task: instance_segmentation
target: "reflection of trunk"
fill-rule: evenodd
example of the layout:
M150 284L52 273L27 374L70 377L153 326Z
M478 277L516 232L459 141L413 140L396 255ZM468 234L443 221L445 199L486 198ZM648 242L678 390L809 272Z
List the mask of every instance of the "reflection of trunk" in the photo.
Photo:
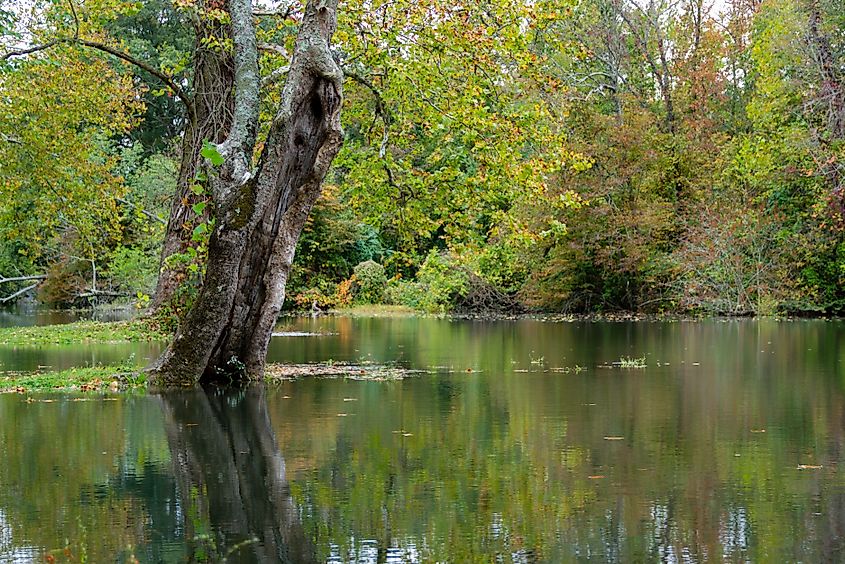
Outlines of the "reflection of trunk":
M224 392L196 390L168 393L161 395L169 444L179 487L187 537L193 552L212 550L218 558L236 562L315 562L313 546L305 536L286 480L285 465L270 424L263 389L254 387L243 391ZM191 554L190 561L198 554Z
M196 39L194 59L193 101L196 115L188 121L182 142L180 168L161 255L160 273L152 306L154 310L167 305L187 275L185 266L174 265L166 266L165 262L168 257L185 252L191 244L192 227L207 218L207 211L198 219L191 206L201 200L192 190L201 160L200 151L205 140L215 143L222 142L230 129L233 110L232 92L234 77L234 65L231 54L219 47L213 47L227 40L230 35L226 27L198 18L196 25Z

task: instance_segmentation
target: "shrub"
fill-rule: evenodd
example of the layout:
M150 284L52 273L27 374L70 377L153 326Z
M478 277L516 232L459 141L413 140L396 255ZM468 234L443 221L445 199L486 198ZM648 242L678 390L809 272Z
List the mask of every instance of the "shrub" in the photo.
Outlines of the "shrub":
M371 260L357 264L354 270L355 287L354 296L355 303L370 304L384 303L385 295L385 289L387 286L387 278L383 266Z
M155 253L136 248L118 247L111 255L107 270L107 276L114 290L126 292L132 296L139 292L145 294L151 294L155 289L158 273L159 260Z
M417 275L418 282L423 286L424 292L418 308L431 312L445 312L453 309L459 299L467 294L469 277L465 269L456 264L453 258L446 254L432 250L426 258Z
M391 279L386 290L386 302L390 304L403 306L419 310L424 309L423 304L426 293L426 287L422 284L418 282L401 280L402 279Z

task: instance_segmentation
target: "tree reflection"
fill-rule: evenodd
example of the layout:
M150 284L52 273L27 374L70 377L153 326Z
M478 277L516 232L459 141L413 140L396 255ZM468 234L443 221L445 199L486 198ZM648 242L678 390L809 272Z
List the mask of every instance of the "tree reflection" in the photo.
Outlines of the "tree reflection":
M251 387L243 390L189 390L160 394L165 420L165 425L181 501L189 561L224 558L229 562L315 562L313 546L303 533L296 506L290 495L283 458L270 423L263 388Z

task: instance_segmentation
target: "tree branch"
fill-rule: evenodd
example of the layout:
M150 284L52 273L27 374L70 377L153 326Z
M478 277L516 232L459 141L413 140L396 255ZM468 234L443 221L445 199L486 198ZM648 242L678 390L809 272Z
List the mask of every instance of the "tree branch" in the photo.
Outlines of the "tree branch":
M58 38L43 44L23 49L10 51L4 54L0 60L4 61L14 57L24 56L49 49L60 44L79 45L100 51L111 55L147 72L160 80L182 100L191 115L193 115L194 108L192 99L171 77L147 63L137 59L127 53L115 48L99 42L74 37L72 38Z
M0 299L0 303L5 303L9 302L22 295L34 289L39 285L36 283L17 291L10 295Z
M4 133L0 132L0 137L5 142L14 144L21 145L23 144L21 140L13 137L11 137Z
M258 63L258 52L251 0L229 0L234 51L235 77L234 102L235 112L230 135L224 144L226 148L237 152L238 159L246 161L242 163L247 169L252 152L258 126L260 78Z
M0 284L10 282L14 282L36 280L43 280L47 278L47 276L43 274L38 274L36 275L29 275L13 277L6 277L0 276Z
M110 54L149 73L159 79L179 97L192 113L193 111L193 101L175 81L173 78L164 73L145 62L139 60L126 53L102 43L82 39L78 39L78 43L87 47Z
M1 60L5 61L13 57L23 56L45 50L59 44L68 42L68 39L55 39L46 43L19 50L13 50L6 53L0 59Z
M277 54L286 58L290 58L288 52L283 46L269 43L262 42L257 44L257 48L262 51L265 51Z
M167 225L167 221L155 214L123 198L115 198L116 201L139 211L144 215L150 219L157 222L162 224Z
M290 65L285 65L285 66L278 68L274 70L268 75L261 80L261 84L260 86L262 90L275 83L284 77L288 73L290 69Z
M379 154L382 158L385 156L389 137L389 127L393 121L393 117L383 97L381 92L370 80L350 69L342 69L345 76L360 84L372 92L376 104L375 111L382 121L384 125L384 132L382 142L380 146ZM392 183L392 172L385 165Z

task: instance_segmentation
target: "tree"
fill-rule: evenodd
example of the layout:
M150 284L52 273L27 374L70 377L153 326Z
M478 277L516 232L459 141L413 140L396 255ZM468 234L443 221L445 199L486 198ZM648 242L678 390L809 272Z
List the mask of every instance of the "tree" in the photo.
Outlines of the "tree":
M260 81L257 44L251 0L229 1L234 68L233 119L230 131L223 143L205 146L204 153L214 168L208 174L208 188L215 210L215 225L210 238L205 279L200 293L169 347L150 369L154 382L165 385L194 384L203 379L227 378L261 378L271 333L285 296L285 287L299 234L320 191L321 183L342 142L340 119L343 74L331 54L329 43L336 26L337 0L309 1L304 11L280 104L254 166L259 120Z
M151 369L154 379L161 384L194 384L204 377L260 378L271 333L285 295L285 287L297 241L321 187L321 183L342 141L340 118L343 75L328 46L336 25L337 0L306 3L279 105L265 138L258 142L261 86L258 45L252 2L247 0L185 2L185 7L203 10L195 53L194 97L171 75L133 57L118 46L89 37L88 19L69 3L69 30L57 25L58 35L41 44L8 51L2 60L63 46L87 48L111 55L153 75L185 103L188 117L177 189L167 239L185 241L180 213L186 209L201 216L208 209L206 229L211 231L203 287L171 345ZM189 205L189 194L204 193L201 207Z
M130 78L119 74L102 59L86 57L71 45L55 45L49 58L34 58L11 62L0 61L0 203L0 239L2 243L2 275L43 273L53 265L84 262L87 271L93 273L104 265L98 260L121 238L121 203L127 190L115 170L116 160L111 139L128 133L136 123L134 116L144 108L138 101ZM68 290L69 299L76 298L82 287L78 285ZM84 292L90 295L98 293L95 280ZM4 300L22 295L13 291Z

